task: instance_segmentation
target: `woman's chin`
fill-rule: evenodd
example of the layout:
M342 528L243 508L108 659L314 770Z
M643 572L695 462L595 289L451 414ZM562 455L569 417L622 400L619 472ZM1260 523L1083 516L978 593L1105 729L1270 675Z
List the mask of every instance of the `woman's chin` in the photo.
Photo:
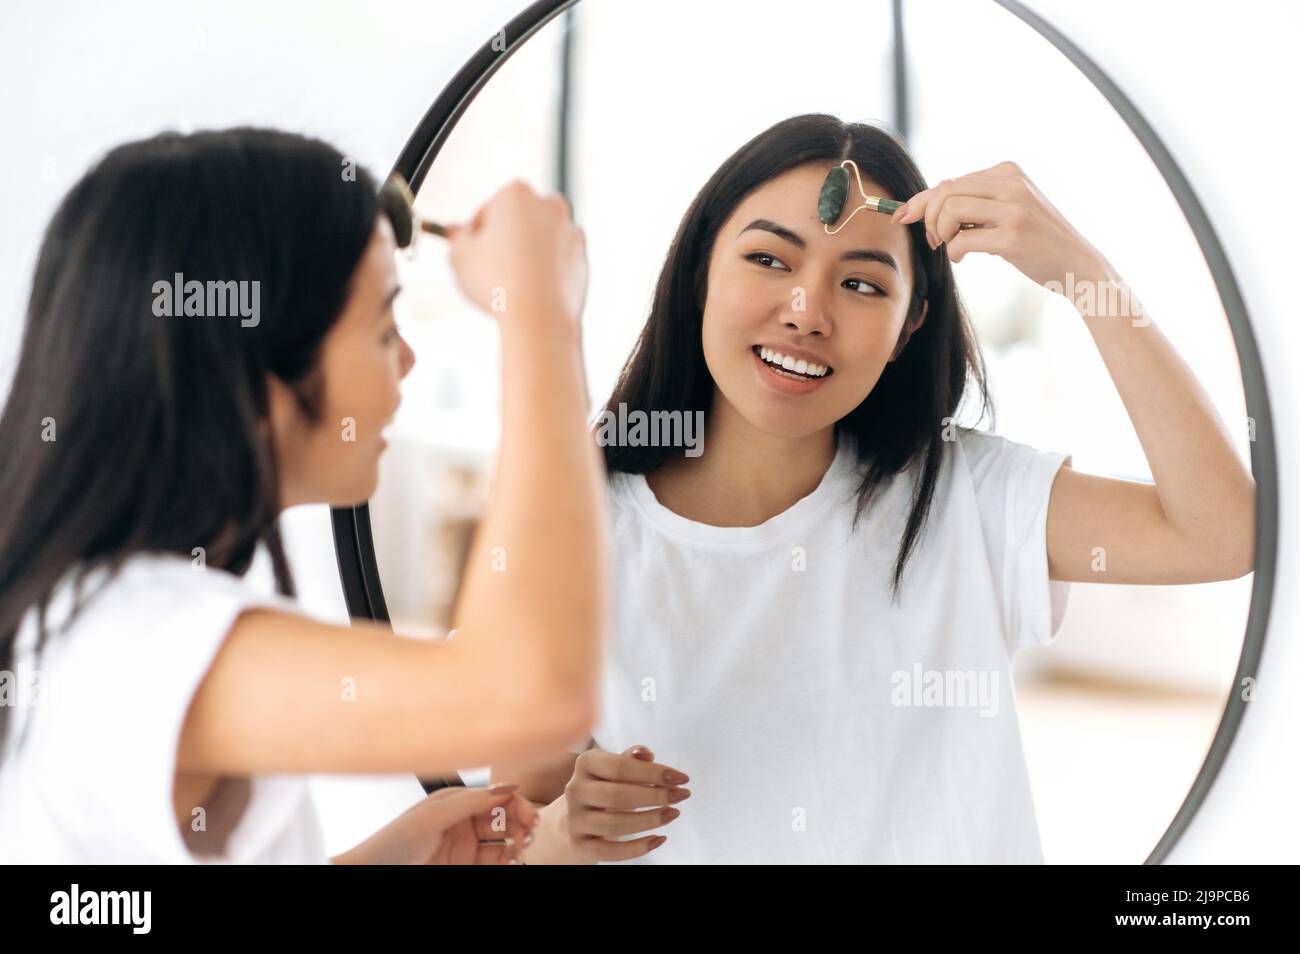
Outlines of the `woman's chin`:
M788 440L804 438L817 434L834 425L834 419L822 419L810 420L808 415L768 409L756 410L756 413L746 413L742 414L748 424L756 430L772 437Z
M337 508L348 508L361 506L367 503L373 497L378 485L377 471L372 479L347 488L341 488L336 492L330 495L329 506Z

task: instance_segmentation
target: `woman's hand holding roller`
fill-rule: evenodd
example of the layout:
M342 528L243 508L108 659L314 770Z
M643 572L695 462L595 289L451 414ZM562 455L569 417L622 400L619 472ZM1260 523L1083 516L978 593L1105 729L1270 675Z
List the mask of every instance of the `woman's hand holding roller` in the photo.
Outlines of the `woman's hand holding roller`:
M911 197L890 219L897 224L910 224L923 220L932 248L945 243L950 261L958 263L970 252L983 252L1000 256L1038 284L1054 281L1067 286L1067 273L1092 279L1111 274L1111 268L1099 251L1062 216L1014 162L1006 162L953 179L948 179ZM979 227L962 230L961 223L973 223Z
M508 323L512 316L524 313L531 322L559 319L576 325L585 303L588 274L584 231L573 222L569 205L563 195L539 196L525 182L517 180L499 190L467 223L448 228L451 262L462 292L481 308Z

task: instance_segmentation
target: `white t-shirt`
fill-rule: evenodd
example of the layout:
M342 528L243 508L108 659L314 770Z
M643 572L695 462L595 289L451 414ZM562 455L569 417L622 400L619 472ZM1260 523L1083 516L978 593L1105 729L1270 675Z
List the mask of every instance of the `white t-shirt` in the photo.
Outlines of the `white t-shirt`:
M890 604L888 585L910 505L910 477L897 474L850 532L859 474L856 457L844 442L815 492L759 526L722 528L691 521L662 506L642 475L614 474L610 481L613 553L612 628L606 654L601 715L592 735L597 747L618 753L637 743L691 778L679 818L654 832L667 835L666 844L633 863L1042 863L1043 859L1013 698L1010 662L1019 649L1051 641L1060 625L1069 585L1047 579L1046 518L1051 485L1067 454L1041 450L985 432L961 432L947 452L926 529L904 571L900 604Z
M224 780L182 834L173 810L173 784L179 735L191 700L240 611L258 605L298 612L296 602L258 587L253 580L218 569L199 569L183 556L151 554L129 558L118 576L100 589L106 571L98 570L82 584L83 607L66 629L61 629L73 596L69 577L56 588L47 617L49 632L39 661L34 660L35 610L29 610L19 628L11 686L19 692L0 760L0 863L328 863L306 776L258 776L248 780Z

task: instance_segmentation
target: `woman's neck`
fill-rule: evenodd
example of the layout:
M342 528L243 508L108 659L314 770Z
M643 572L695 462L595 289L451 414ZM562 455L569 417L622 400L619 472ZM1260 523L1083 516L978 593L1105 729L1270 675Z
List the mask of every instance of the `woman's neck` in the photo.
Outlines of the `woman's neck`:
M781 513L817 488L834 458L836 449L834 426L800 437L779 437L760 431L743 418L727 400L716 392L705 430L702 453L697 457L674 457L647 476L647 482L661 504L679 515L703 524L725 527L754 527Z

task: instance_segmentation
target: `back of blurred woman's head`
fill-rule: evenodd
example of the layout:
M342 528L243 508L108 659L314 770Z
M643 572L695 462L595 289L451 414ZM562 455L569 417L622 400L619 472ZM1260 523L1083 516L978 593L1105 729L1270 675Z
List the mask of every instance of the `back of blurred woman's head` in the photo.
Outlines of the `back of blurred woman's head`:
M27 607L44 605L54 585L74 566L80 575L100 565L115 569L136 552L176 553L241 574L249 568L259 542L269 546L279 591L291 595L293 588L276 527L280 504L269 414L268 375L284 381L308 421L319 417L322 384L316 359L322 339L341 314L355 268L374 232L379 206L373 177L319 140L271 130L241 128L186 135L167 133L112 149L70 189L47 228L37 262L17 368L0 423L0 670L9 669L16 630ZM229 295L223 313L185 317L181 298L166 290L192 281L219 284L222 292L256 289L256 315L241 311Z

